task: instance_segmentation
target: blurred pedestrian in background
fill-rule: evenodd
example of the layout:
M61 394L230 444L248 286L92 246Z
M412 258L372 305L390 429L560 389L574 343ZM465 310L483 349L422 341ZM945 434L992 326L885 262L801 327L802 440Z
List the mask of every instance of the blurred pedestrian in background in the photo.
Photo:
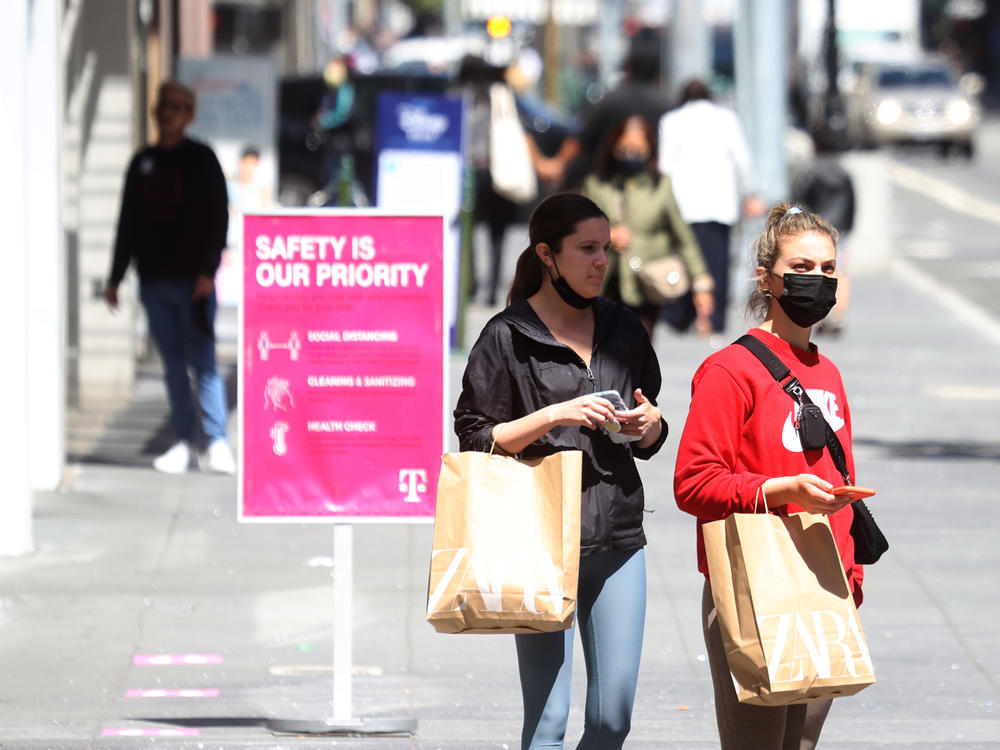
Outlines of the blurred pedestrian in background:
M215 360L214 321L217 304L213 280L226 242L228 217L226 181L215 155L209 147L184 136L195 115L195 94L190 88L172 79L161 84L153 111L159 135L156 145L142 149L133 157L126 174L111 270L104 296L111 309L118 309L118 288L133 258L136 262L142 302L146 311L151 335L163 360L172 424L178 442L154 460L154 468L167 473L184 473L194 459L195 417L188 366L195 370L203 433L209 444L202 465L212 471L233 474L236 467L226 434L227 408L225 388Z
M490 259L486 303L491 306L497 303L503 257L503 241L508 227L514 222L519 207L533 200L537 195L537 170L544 159L532 137L525 132L519 121L513 89L508 82L509 68L490 64L484 59L467 54L460 63L458 79L466 95L466 157L472 166L475 182L475 224L486 224ZM468 293L474 298L477 291L476 251L471 256L471 288ZM504 178L514 173L515 185ZM500 169L504 169L504 175L497 174Z
M569 64L562 65L559 69L558 84L558 99L560 108L569 113L577 113L598 100L598 95L602 90L599 83L599 67L596 55L590 50L580 50L575 53Z
M724 332L728 299L731 229L744 216L757 216L763 213L763 205L754 194L750 155L739 120L734 112L714 102L706 85L697 79L684 85L678 108L665 114L659 122L659 170L670 177L681 214L692 228L714 281L714 306L709 329L698 329L704 334ZM663 318L679 331L687 330L698 317L692 298L686 298L665 308Z
M355 106L356 92L352 74L351 60L347 55L337 54L330 58L323 70L323 77L328 90L323 96L313 120L313 127L323 134L323 170L324 188L330 195L335 206L339 194L338 183L346 178L354 182L355 124Z
M862 601L863 566L856 564L850 529L854 515L850 497L828 492L844 480L826 444L817 449L806 448L792 424L798 407L751 350L734 343L710 356L693 376L690 409L679 446L673 485L678 507L696 516L698 568L706 577L703 593L702 621L715 695L715 705L722 750L811 750L815 747L833 699L788 706L757 706L739 702L728 663L712 595L702 525L738 513L753 513L761 505L781 514L803 512L826 514L855 603ZM755 243L756 268L749 308L762 322L748 334L764 344L793 373L822 408L829 427L841 442L850 476L854 476L850 411L840 373L810 342L811 329L831 310L837 289L836 231L821 217L783 202L772 207L762 233Z
M655 129L661 117L669 109L670 103L659 88L661 59L659 40L650 34L641 34L633 39L624 62L623 79L590 109L582 113L583 124L579 133L567 137L556 155L542 166L539 175L549 183L571 188L579 186L586 175L594 172L594 159L612 129L623 120L632 115L639 115Z
M495 450L531 459L566 450L583 451L580 561L576 624L566 631L515 636L524 710L521 749L562 748L569 714L575 632L579 630L586 662L587 680L583 736L577 748L620 749L630 729L643 637L646 597L643 519L644 495L635 460L652 458L664 444L668 429L655 402L662 381L655 352L639 321L627 309L600 297L611 245L609 220L592 201L578 194L560 193L546 199L534 210L529 223L530 246L520 255L506 308L488 322L470 354L454 419L462 451ZM629 410L617 411L595 391L617 389ZM618 420L622 431L612 434L603 428L611 420Z
M220 306L234 308L238 306L242 293L243 216L249 212L260 211L271 204L271 191L260 178L261 153L256 145L247 145L241 150L235 172L227 182L227 191L229 203L229 213L227 242L215 280L217 301Z
M244 147L240 154L235 175L226 183L229 206L229 219L227 243L230 248L242 251L242 217L244 213L258 211L270 204L270 193L266 186L258 179L257 174L260 163L260 150L255 146L249 145Z
M825 138L817 138L815 145L815 158L804 168L793 182L790 196L793 202L801 205L822 216L833 225L839 234L837 276L838 280L837 301L829 316L816 326L816 333L837 335L843 331L850 299L850 281L847 267L851 251L849 236L854 224L856 199L853 181L850 175L840 162L832 145Z
M652 339L654 327L660 311L660 303L645 290L637 274L644 264L669 255L676 255L682 259L693 290L692 298L699 317L707 325L713 310L713 281L695 237L681 215L672 191L670 178L660 175L657 164L657 145L654 128L641 116L631 116L614 125L597 159L595 172L585 178L583 191L610 217L613 249L603 294L611 299L620 300L637 314Z

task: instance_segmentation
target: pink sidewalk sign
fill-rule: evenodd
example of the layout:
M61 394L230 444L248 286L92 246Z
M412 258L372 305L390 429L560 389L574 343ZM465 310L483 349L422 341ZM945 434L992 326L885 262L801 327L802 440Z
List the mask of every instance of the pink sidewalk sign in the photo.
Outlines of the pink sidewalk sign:
M388 215L377 212L322 210L312 213L247 215L244 220L244 286L240 338L240 473L239 516L241 521L411 522L432 520L441 454L445 448L444 405L447 346L444 312L443 223L442 217Z

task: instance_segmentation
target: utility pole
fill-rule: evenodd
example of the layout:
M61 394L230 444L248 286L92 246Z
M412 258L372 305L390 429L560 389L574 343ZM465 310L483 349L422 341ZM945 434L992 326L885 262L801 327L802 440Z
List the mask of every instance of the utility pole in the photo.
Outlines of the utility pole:
M450 38L461 36L464 29L461 7L461 0L443 0L443 19L446 36Z
M675 0L673 16L669 28L669 47L666 55L669 60L668 75L663 81L663 88L671 101L677 100L682 84L691 79L700 79L707 84L711 65L710 35L705 20L701 0Z
M613 87L615 77L621 70L625 52L622 9L623 3L615 1L601 4L598 26L600 47L599 70L599 81L601 85L609 89Z
M560 41L559 36L559 28L555 21L553 8L555 0L549 0L547 7L547 14L545 23L543 59L544 63L544 85L546 101L553 104L557 103L559 98Z
M27 444L29 453L30 486L35 489L55 489L61 483L65 453L65 414L66 394L64 328L66 293L60 208L60 164L61 124L60 3L36 2L28 4L29 22L25 71L25 123L32 123L25 131L25 152L28 156L26 178L26 249L28 304L28 414Z
M742 116L759 184L758 195L766 204L787 197L787 160L783 143L787 127L787 81L786 77L787 41L784 0L740 0L737 23L741 27L735 35L737 68L736 83Z
M28 420L28 263L30 240L27 217L28 207L27 190L29 167L28 158L29 132L27 110L29 84L33 83L28 65L29 39L29 10L37 9L39 4L16 2L7 7L0 29L0 65L8 74L0 77L0 97L12 114L4 119L0 141L0 164L4 165L4 179L0 186L0 218L5 234L5 291L0 297L0 315L5 327L5 366L0 369L0 391L6 400L4 436L0 444L0 473L4 478L4 495L0 507L0 556L24 555L33 549L32 512L32 496L29 477Z
M826 89L824 99L824 120L822 124L821 137L827 139L827 146L838 150L847 146L847 121L844 101L838 86L839 62L836 17L836 0L827 0L827 16L824 32L824 62L826 78Z

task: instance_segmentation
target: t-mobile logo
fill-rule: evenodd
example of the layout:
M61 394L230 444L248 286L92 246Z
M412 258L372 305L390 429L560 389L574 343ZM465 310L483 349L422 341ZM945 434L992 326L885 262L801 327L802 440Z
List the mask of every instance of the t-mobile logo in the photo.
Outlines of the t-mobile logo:
M404 502L419 502L423 499L417 494L427 492L426 477L426 472L421 469L401 469L399 473L399 488L400 492L405 493Z

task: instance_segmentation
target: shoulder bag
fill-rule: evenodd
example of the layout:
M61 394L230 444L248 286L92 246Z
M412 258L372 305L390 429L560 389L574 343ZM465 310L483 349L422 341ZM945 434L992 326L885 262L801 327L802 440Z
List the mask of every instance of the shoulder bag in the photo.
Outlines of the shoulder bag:
M842 446L834 431L826 421L821 412L812 402L798 380L771 350L754 336L748 334L739 338L735 343L744 346L758 358L783 389L800 406L814 406L805 417L822 421L826 446L846 485L853 484L847 468L846 457ZM852 503L854 515L850 531L855 544L855 561L861 564L875 564L889 547L888 541L876 523L874 518L862 500L857 500Z
M645 297L654 304L662 304L675 300L687 293L690 287L690 282L684 262L679 256L671 254L654 260L643 262L636 256L631 256L628 262L638 261L639 267L636 271L639 282Z
M690 279L683 259L679 255L665 251L660 257L645 259L629 252L624 260L635 274L641 294L649 304L662 305L678 299L690 290ZM615 193L615 199L622 223L629 224L624 194Z
M514 203L522 205L530 203L537 197L538 189L536 177L524 131L519 120L514 95L506 85L497 82L490 87L489 169L494 191Z

